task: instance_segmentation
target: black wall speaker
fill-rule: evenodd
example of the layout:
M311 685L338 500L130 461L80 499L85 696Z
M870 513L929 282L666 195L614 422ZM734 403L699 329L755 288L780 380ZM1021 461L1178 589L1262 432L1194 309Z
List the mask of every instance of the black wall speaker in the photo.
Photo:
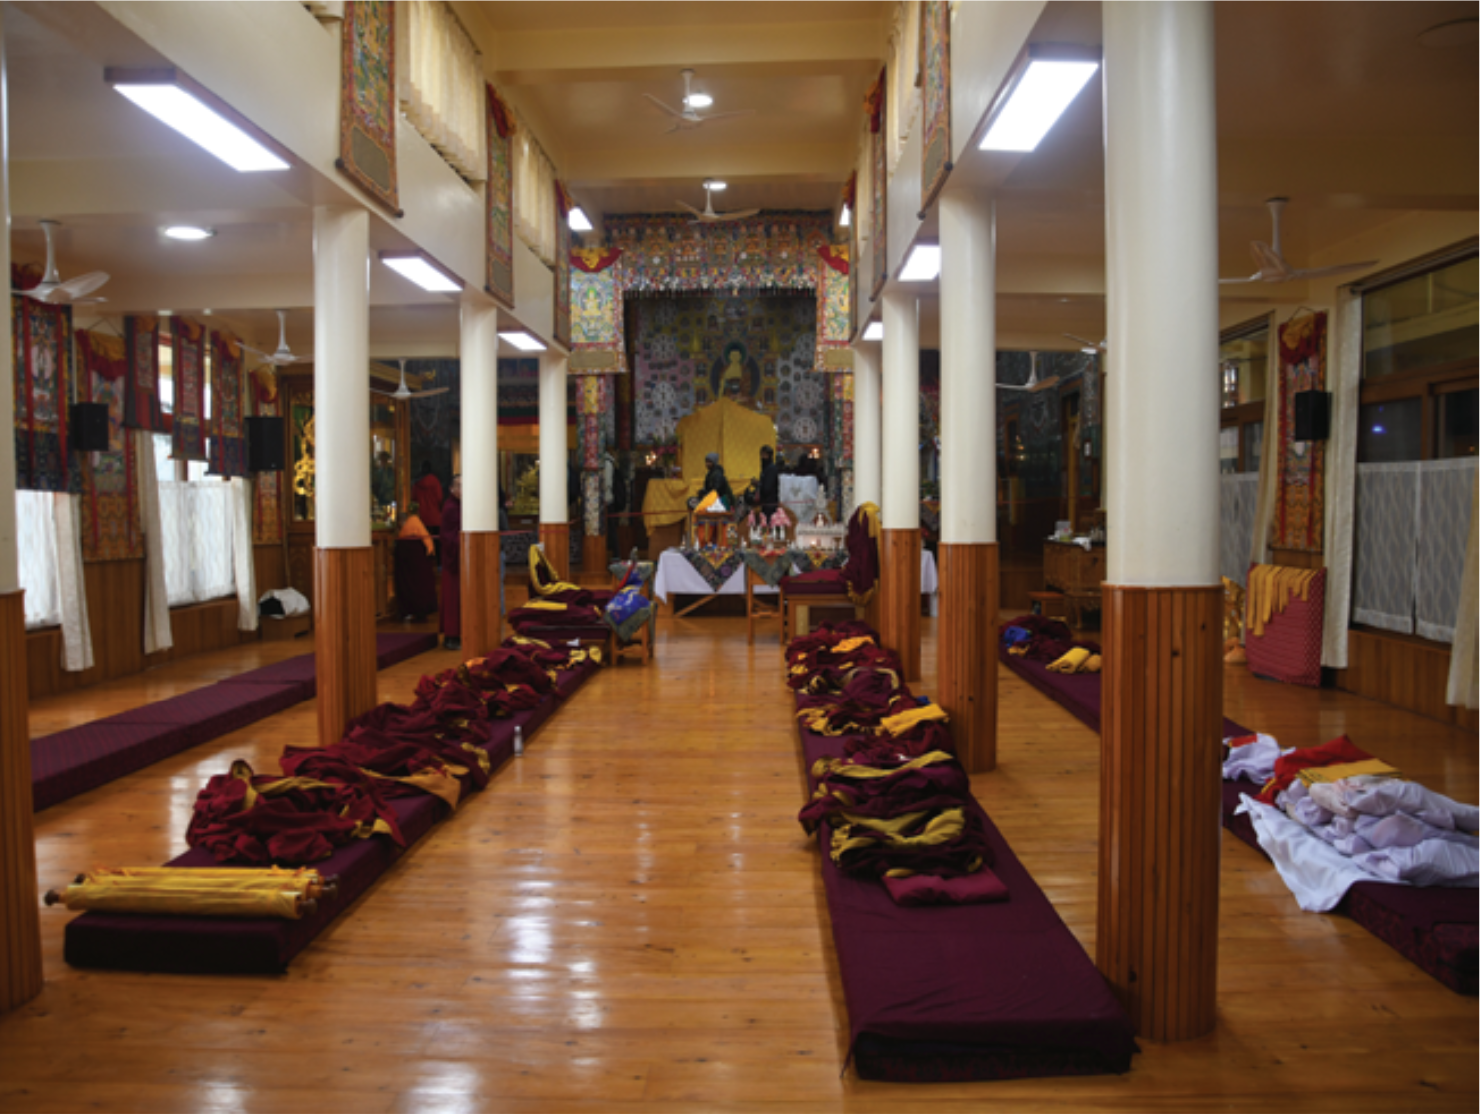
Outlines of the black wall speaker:
M69 446L75 452L105 452L109 450L109 419L107 403L88 402L71 404L69 411Z
M1295 441L1323 441L1329 439L1331 412L1331 392L1308 390L1295 393Z
M283 420L279 417L264 416L246 418L248 446L248 470L253 473L284 470L284 459Z

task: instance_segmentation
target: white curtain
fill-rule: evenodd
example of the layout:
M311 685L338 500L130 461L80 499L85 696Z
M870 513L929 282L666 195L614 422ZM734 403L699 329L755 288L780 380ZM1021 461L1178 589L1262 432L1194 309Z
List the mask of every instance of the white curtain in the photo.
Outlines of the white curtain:
M58 583L61 607L62 665L66 672L80 672L93 666L94 661L85 587L81 538L81 500L68 494L55 494L52 498L58 562Z
M177 606L236 595L232 541L233 529L232 488L216 479L184 483L173 482L159 484L160 515L163 529L166 581L169 606Z
M1233 473L1220 475L1220 574L1242 586L1246 586L1255 507L1257 500L1260 477L1258 473Z
M173 644L168 595L164 536L161 514L160 487L156 466L143 466L138 469L146 555L145 611L144 622L144 652L148 654L171 648ZM153 433L135 429L136 460L155 464L156 452Z
M919 116L921 103L920 90L917 84L919 66L920 0L900 0L894 8L888 55L886 126L888 130L887 154L886 159L888 173L892 176L907 140Z
M1280 438L1279 379L1279 340L1275 313L1269 315L1268 351L1264 421L1260 455L1258 491L1251 533L1249 563L1262 564L1267 562L1269 531L1278 489L1278 469Z
M62 613L56 537L51 494L17 489L15 493L19 585L24 591L24 615L26 629L30 630L60 625Z
M1324 522L1326 582L1322 666L1341 670L1348 667L1348 631L1351 617L1358 430L1362 357L1362 297L1349 288L1340 289L1335 307L1334 350L1328 383L1333 393L1331 430L1325 453L1325 517ZM1266 426L1266 445L1279 439L1269 437L1271 427Z
M484 79L481 62L474 43L443 0L404 0L396 5L398 65L397 92L403 112L416 129L463 177L480 182L485 176L485 132Z
M1452 644L1456 633L1455 616L1461 599L1471 515L1471 495L1476 473L1476 458L1466 458L1425 462L1420 466L1417 517L1418 560L1414 578L1415 630L1419 637Z
M1461 587L1456 613L1446 700L1448 704L1473 709L1480 705L1480 675L1477 671L1477 644L1480 640L1480 571L1477 565L1477 533L1480 529L1480 474L1471 483L1470 516Z
M513 191L514 225L519 236L547 266L554 266L557 248L557 208L555 194L555 169L524 119L519 118L513 141Z
M232 510L232 550L238 606L238 629L242 631L254 631L258 629L258 614L252 531L253 485L254 481L248 478L233 478L230 482Z

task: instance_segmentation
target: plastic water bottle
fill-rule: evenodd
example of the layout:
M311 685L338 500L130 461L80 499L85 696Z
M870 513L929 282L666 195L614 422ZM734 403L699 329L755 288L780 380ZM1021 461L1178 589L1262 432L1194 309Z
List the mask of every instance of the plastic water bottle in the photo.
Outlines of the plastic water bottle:
M514 735L513 747L515 756L522 756L524 752L524 748L522 734L522 725L516 725Z

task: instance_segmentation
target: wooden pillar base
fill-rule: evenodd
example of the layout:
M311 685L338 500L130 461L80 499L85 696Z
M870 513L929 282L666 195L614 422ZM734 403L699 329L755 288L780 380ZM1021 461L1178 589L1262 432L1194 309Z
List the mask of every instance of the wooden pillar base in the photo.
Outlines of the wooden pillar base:
M500 603L500 562L501 540L498 532L472 532L464 530L462 534L461 577L461 627L462 655L464 659L482 656L497 648L502 640L502 613Z
M952 733L960 760L970 773L992 771L997 765L997 699L998 549L996 544L941 544L939 548L940 610L938 625L937 654L940 703L950 715Z
M886 646L896 651L904 667L906 680L915 681L920 678L921 658L921 570L921 542L919 528L907 529L883 529L880 541L881 582L880 632Z
M569 554L569 525L565 523L548 523L540 522L539 527L539 541L546 557L557 572L561 580L567 581L571 580Z
M1097 963L1143 1038L1168 1042L1198 1039L1215 1027L1219 886L1222 672L1220 587L1154 588L1107 586L1103 586L1103 692Z
M319 738L321 747L340 741L348 721L373 708L378 701L373 580L374 556L372 547L348 549L315 549L314 585L315 589L315 641Z
M32 772L28 717L27 659L24 619L24 592L0 593L0 1014L15 1008L39 995L43 987L33 816Z
M594 535L586 534L583 539L582 562L582 573L606 577L608 566L607 539L605 535Z

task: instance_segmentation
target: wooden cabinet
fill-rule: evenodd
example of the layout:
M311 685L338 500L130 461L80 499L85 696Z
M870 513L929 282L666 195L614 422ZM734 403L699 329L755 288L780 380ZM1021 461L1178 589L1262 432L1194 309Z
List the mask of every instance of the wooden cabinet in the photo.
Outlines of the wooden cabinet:
M1068 604L1071 623L1076 627L1081 626L1083 609L1099 610L1101 606L1101 586L1105 577L1106 551L1104 544L1093 544L1088 551L1077 544L1049 541L1044 544L1044 579L1046 587L1062 592Z

